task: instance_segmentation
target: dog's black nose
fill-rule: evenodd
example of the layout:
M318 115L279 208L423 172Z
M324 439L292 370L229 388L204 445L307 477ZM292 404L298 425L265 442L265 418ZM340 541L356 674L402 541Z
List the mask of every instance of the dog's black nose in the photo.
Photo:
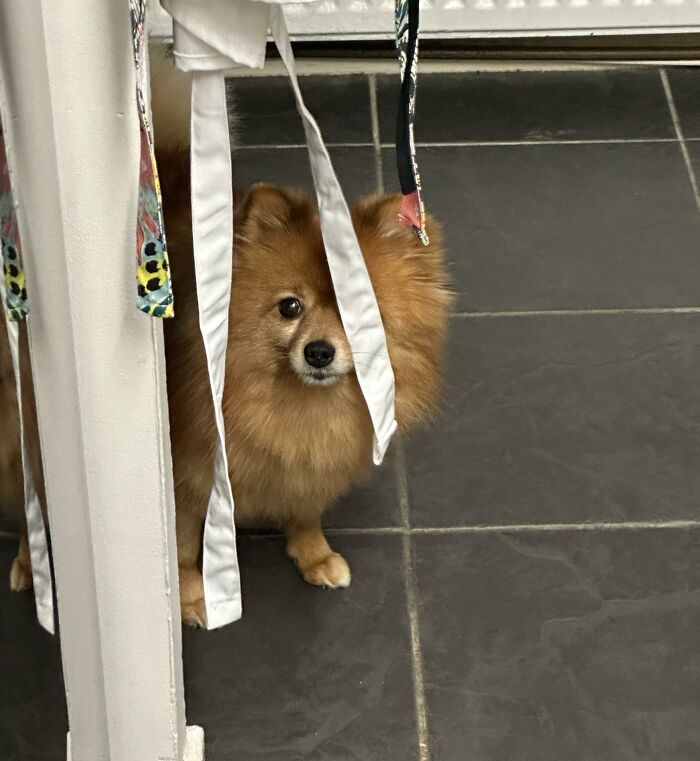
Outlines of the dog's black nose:
M325 367L331 363L334 357L335 351L334 347L326 341L321 340L311 342L305 346L304 351L305 358L308 364L316 368L321 368Z

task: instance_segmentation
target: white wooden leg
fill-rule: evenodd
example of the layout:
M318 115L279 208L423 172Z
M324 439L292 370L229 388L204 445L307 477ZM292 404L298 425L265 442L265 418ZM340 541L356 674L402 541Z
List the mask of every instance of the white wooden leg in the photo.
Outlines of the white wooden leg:
M0 3L0 62L8 96L7 136L13 155L31 313L29 327L48 499L73 761L180 761L186 751L173 493L164 374L162 324L136 311L135 237L138 160L138 134L128 2L120 0L5 0ZM187 758L201 758L201 733L192 735Z
M182 761L205 761L204 746L204 733L201 727L197 726L188 726L186 732L184 752ZM67 735L67 761L72 761L70 734Z

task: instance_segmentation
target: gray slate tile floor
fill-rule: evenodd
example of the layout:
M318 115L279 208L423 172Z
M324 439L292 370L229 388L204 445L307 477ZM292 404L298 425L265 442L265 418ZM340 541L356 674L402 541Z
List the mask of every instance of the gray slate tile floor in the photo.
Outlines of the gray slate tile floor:
M642 69L420 76L417 137L428 208L445 226L457 303L452 323L444 412L434 427L405 442L376 475L334 509L327 521L334 542L354 566L353 586L343 593L322 592L302 584L284 557L279 537L249 535L240 539L246 615L239 624L212 633L185 631L184 650L189 720L207 727L208 761L695 761L700 755L700 213L696 177L700 162L700 71ZM35 625L30 598L13 595L0 583L0 761L56 761L63 758L65 714L58 645ZM349 197L397 187L392 145L396 77L304 77L301 83L321 123ZM234 83L240 117L235 172L238 187L260 180L311 186L302 137L285 81L252 79ZM0 538L0 571L6 574L15 547L8 537Z

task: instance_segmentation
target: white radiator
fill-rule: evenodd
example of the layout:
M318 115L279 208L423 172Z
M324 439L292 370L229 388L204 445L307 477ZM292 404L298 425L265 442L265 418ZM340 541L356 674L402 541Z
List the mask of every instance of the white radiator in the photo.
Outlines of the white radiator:
M664 33L700 31L700 0L421 0L421 36L442 39L472 37L487 37ZM295 39L324 41L341 40L381 39L393 37L393 0L319 0L319 2L288 5L286 11L291 32ZM169 36L171 32L168 17L154 0L151 16L151 27L156 34Z

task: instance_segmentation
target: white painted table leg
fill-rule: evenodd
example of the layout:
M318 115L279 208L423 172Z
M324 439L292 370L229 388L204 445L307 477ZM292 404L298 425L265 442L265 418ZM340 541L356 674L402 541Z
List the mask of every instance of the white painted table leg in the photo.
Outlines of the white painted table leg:
M122 0L3 0L0 4L0 59L9 102L5 125L13 160L31 311L29 327L48 498L73 761L176 761L202 758L201 730L188 735L186 747L172 480L161 324L136 310L135 237L138 158L138 135L128 3Z
M202 728L198 726L188 726L186 729L185 746L182 761L204 761L205 757L204 752L204 734ZM67 737L67 761L72 761L70 734Z

